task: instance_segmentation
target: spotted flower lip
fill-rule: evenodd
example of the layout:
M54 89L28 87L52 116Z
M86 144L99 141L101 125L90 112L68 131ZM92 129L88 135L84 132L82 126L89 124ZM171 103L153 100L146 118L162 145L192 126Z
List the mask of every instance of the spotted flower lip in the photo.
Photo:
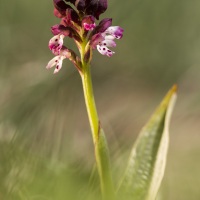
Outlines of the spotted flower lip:
M71 52L64 46L63 45L60 51L60 54L55 56L54 58L49 61L46 67L48 69L49 69L55 66L54 74L58 72L59 72L62 67L63 60L67 58L70 58L71 56Z
M62 63L65 58L64 56L58 55L59 56L55 56L52 60L50 60L46 67L48 69L52 68L52 67L56 66L54 72L54 74L58 72L59 72L62 67Z
M111 57L115 52L110 50L110 49L107 48L107 46L101 45L97 45L97 50L103 55L107 55L105 56Z
M49 48L52 52L53 54L57 55L59 54L61 49L63 45L63 43L64 35L62 34L58 34L60 35L57 35L51 38L49 42Z
M113 38L111 37L106 37L104 38L106 39L101 42L99 42L99 45L101 45L109 47L116 47L116 44Z
M124 31L121 27L117 26L111 26L106 29L106 31L105 29L110 23L107 19L107 21L105 20L102 25L103 26L99 26L98 30L104 30L104 32L96 34L92 37L91 42L92 47L94 48L96 47L99 52L103 55L105 55L109 57L111 57L115 52L110 50L108 47L116 47L116 43L115 43L114 39L121 39L123 36L123 31Z

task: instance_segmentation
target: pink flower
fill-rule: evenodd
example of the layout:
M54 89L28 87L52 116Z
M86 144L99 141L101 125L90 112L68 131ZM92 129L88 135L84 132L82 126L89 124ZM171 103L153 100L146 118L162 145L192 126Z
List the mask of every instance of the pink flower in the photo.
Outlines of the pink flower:
M49 48L52 52L54 55L59 55L61 49L63 45L63 38L66 37L62 34L58 34L60 35L57 35L51 38L49 42Z
M93 24L83 23L84 29L88 31L93 30L96 26L96 24L94 22Z
M91 15L87 16L85 16L82 21L82 26L83 26L85 30L89 31L94 29L96 26L95 22L95 18Z
M63 56L57 55L59 56L55 56L52 60L50 60L46 67L48 69L53 68L51 67L56 66L55 71L54 69L54 74L58 72L59 72L59 71L62 67L63 58L64 59L66 58Z
M99 41L96 47L97 47L97 50L103 55L107 55L105 56L111 57L115 52L110 50L108 47L116 47L116 43L115 43L114 39L121 39L123 35L123 29L121 27L117 26L110 26L110 27L106 29L102 34L101 32L101 35L103 39L104 40ZM99 36L98 40L100 38Z
M70 58L71 54L71 53L67 48L63 46L61 50L60 49L60 54L54 57L53 59L49 61L46 67L48 69L49 69L55 66L54 74L58 72L59 72L62 67L63 60L67 58Z
M120 27L118 26L110 26L105 32L105 34L109 34L113 36L117 39L121 39L123 35L124 30Z

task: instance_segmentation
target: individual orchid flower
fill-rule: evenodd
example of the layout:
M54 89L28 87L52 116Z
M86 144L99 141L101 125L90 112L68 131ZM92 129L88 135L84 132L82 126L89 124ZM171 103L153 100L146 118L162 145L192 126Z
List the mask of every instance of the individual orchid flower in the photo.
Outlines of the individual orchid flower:
M106 31L102 33L102 35L104 38L104 40L100 42L99 43L97 46L97 50L103 55L108 55L106 56L110 57L116 52L114 52L107 48L108 47L116 47L116 43L115 43L114 39L121 39L123 35L123 29L121 27L117 26L110 26Z
M117 26L111 26L112 20L113 19L105 19L101 21L94 32L95 33L92 37L91 42L92 47L97 49L102 55L107 55L105 56L111 57L115 52L110 50L108 47L116 47L116 43L115 43L114 39L121 39L123 35L123 31L124 31L121 27Z
M48 69L49 69L55 66L54 74L58 72L59 72L62 67L63 60L67 58L70 58L71 57L71 53L70 50L63 46L61 50L60 49L60 54L56 56L51 60L48 63L46 67Z
M52 68L52 67L56 66L54 72L54 74L58 72L59 72L59 71L62 67L62 63L65 58L65 57L61 55L57 55L59 56L55 56L52 60L50 60L46 67L48 69Z
M82 25L86 31L88 31L93 30L96 26L95 22L95 18L94 17L90 15L91 16L88 16L84 17L82 21Z
M53 54L57 55L59 54L61 49L63 45L63 41L64 35L62 34L58 34L60 35L57 35L50 39L49 44L49 48L52 52Z
M83 23L84 29L88 31L91 30L93 30L96 26L96 24L94 22L93 24Z

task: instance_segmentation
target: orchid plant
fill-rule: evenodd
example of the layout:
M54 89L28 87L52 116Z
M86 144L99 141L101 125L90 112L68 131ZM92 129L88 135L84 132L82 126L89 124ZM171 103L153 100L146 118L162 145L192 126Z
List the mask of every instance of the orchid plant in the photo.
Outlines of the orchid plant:
M107 18L103 19L98 23L100 15L106 11L108 4L107 0L53 0L54 8L54 15L60 19L60 23L51 27L51 31L54 35L49 42L49 48L55 57L47 64L46 68L49 69L55 66L54 74L59 72L62 68L63 60L67 58L71 61L78 71L82 80L83 89L88 116L91 129L95 152L96 163L100 179L102 198L105 200L122 199L151 200L155 199L164 173L168 144L168 134L169 120L174 102L176 91L176 85L171 89L147 124L142 130L132 150L125 174L118 187L113 183L110 162L109 153L105 135L100 123L94 99L91 75L91 64L93 50L97 49L100 54L111 57L115 52L108 48L116 47L115 39L122 39L124 30L119 26L112 26L112 18ZM64 45L64 40L69 38L73 39L79 51L79 56L71 49Z

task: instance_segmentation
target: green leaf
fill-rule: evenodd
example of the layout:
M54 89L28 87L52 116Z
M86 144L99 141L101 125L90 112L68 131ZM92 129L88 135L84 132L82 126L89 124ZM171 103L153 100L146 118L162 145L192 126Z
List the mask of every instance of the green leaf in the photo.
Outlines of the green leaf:
M143 200L155 200L158 191L164 174L166 162L168 148L169 134L169 123L174 104L175 104L177 88L175 84L167 94L144 128L142 129L136 142L133 147L128 164L126 171L119 189L118 194L119 198L126 197L126 199Z
M99 128L99 136L97 141L95 145L95 151L97 166L99 173L101 181L101 187L103 198L103 200L113 200L114 198L114 189L112 179L110 163L108 146L107 143L104 132L102 128Z

